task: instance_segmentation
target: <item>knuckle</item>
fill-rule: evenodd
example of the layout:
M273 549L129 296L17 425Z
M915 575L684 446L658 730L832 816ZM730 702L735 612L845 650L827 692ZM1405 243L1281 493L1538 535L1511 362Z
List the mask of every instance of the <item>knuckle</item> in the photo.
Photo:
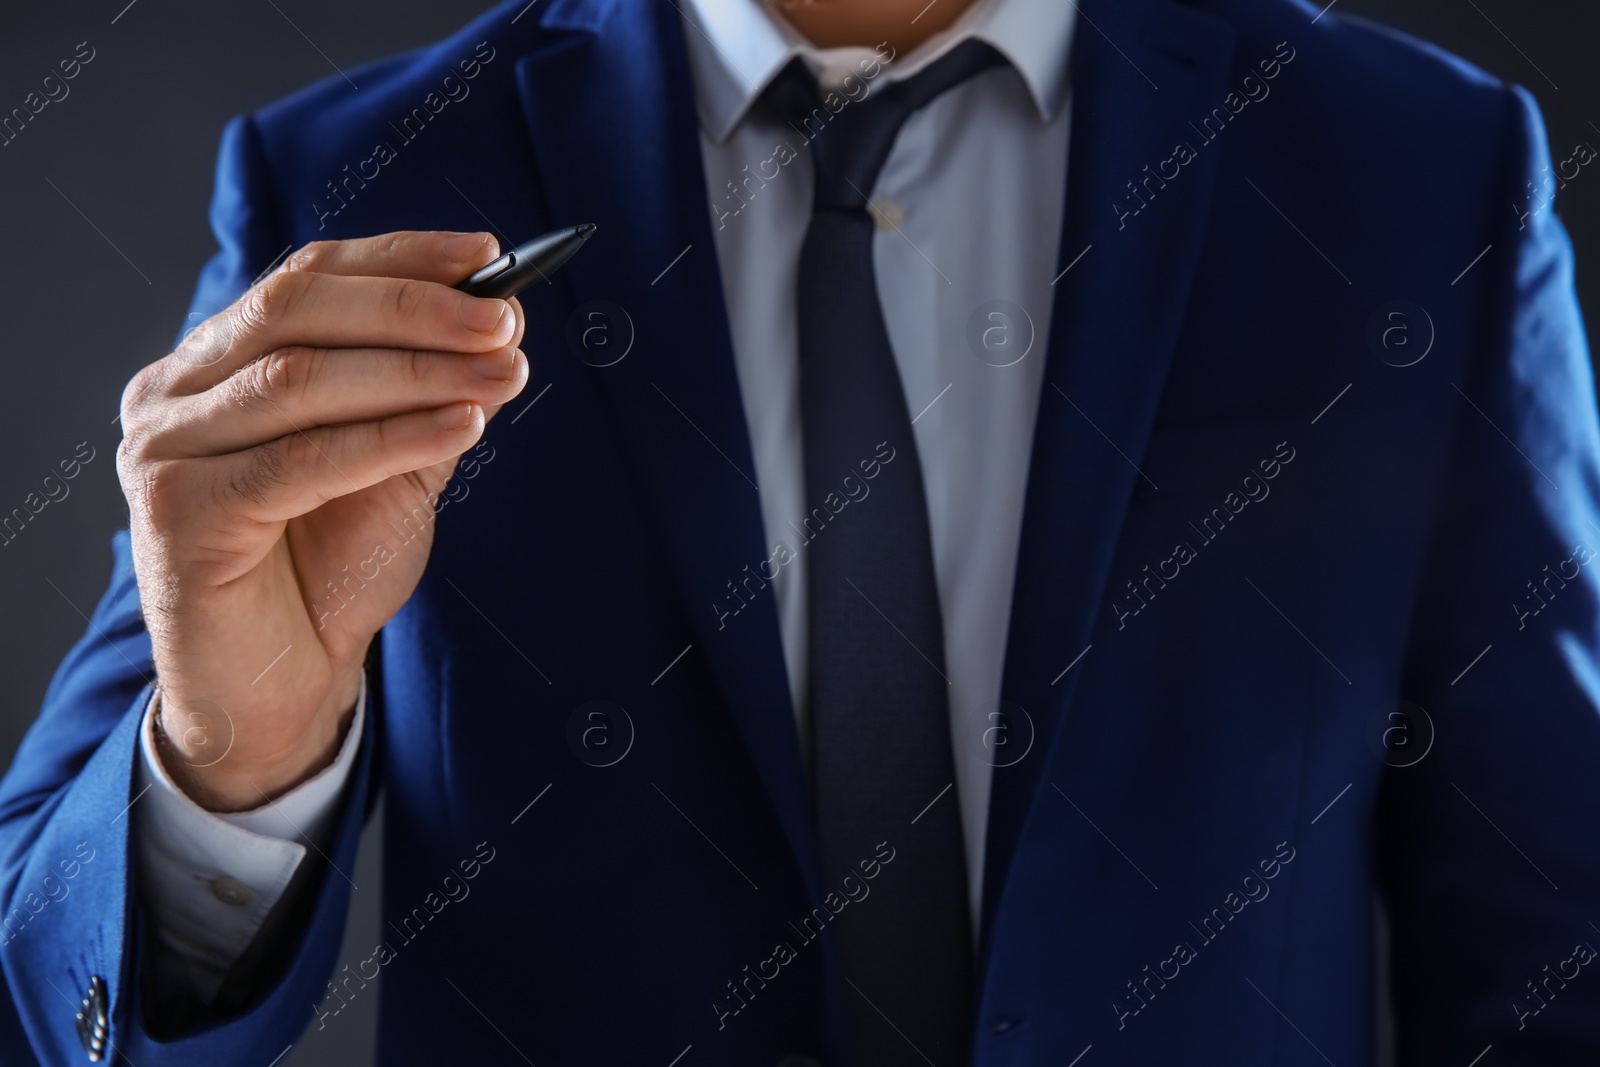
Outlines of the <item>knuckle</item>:
M412 231L397 231L388 233L382 236L379 252L380 256L385 259L391 258L401 252L414 236Z
M186 329L176 348L167 358L188 367L200 367L212 365L226 355L239 332L239 324L234 314L218 313L204 319L195 325ZM241 298L240 304L235 305L236 311L241 309L245 298Z
M270 351L247 364L230 379L230 401L236 406L248 409L299 403L308 395L316 372L317 358L313 349L291 346Z
M182 475L183 469L177 460L144 465L141 469L139 482L143 512L152 527L159 529L169 529L179 525L181 515L190 501Z
M163 404L164 364L170 357L139 370L125 388L121 399L120 422L123 436L118 445L118 462L130 464L147 461L156 454L156 444L169 422L167 405Z
M402 437L394 419L385 419L379 421L370 428L366 437L367 444L380 459L377 469L381 478L387 478L403 472L407 465L400 459L407 454L405 447L406 443Z
M308 275L296 272L273 274L245 294L239 302L237 315L248 329L262 329L281 319L289 316L303 299L308 285Z
M273 351L265 361L264 374L270 395L275 395L281 400L296 402L304 400L311 390L316 378L321 359L318 351L305 347L292 347Z
M150 459L152 454L151 444L153 435L143 420L135 420L125 419L123 437L118 443L116 453L117 469L121 472L126 469L130 470Z
M284 447L279 441L259 445L249 450L242 464L229 473L225 487L227 498L244 500L258 505L266 502L272 490L287 482L288 461Z
M398 321L412 321L420 317L428 304L432 288L424 282L410 279L394 280L390 285L388 295L388 310Z
M287 258L282 268L283 272L315 272L326 264L333 254L339 242L330 240L312 241L295 251Z
M139 453L139 445L130 436L125 436L117 445L114 457L116 470L125 495L133 502L134 493L143 477L143 467Z
M142 368L130 378L121 395L119 403L119 412L125 429L148 407L150 394L155 389L161 373L160 369L161 361L157 361Z
M429 382L433 367L433 362L429 357L429 353L418 350L409 350L406 362L408 381L412 387L425 387Z
M267 377L264 367L272 352L250 361L226 379L220 387L228 407L249 411L265 407L270 399Z
M131 510L153 527L159 529L175 526L180 511L187 501L187 494L182 485L182 469L178 461L147 461L131 458L120 445L117 457L119 479Z

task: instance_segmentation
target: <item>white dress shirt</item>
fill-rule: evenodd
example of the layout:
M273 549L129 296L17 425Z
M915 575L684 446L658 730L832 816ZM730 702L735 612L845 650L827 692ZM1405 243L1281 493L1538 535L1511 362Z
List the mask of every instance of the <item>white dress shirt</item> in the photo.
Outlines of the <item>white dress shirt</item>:
M907 400L925 486L944 631L953 748L974 930L978 929L990 781L996 750L985 742L999 699L1023 506L1059 250L1068 140L1067 61L1076 8L1055 0L978 0L953 25L880 69L860 62L892 54L865 48L817 49L758 0L688 0L682 11L725 301L769 544L798 542L791 530L819 501L805 501L799 403L796 285L799 252L810 214L813 174L804 158L762 181L779 142L801 149L802 137L753 106L765 86L796 55L830 88L851 72L850 94L911 76L969 37L988 41L1009 61L950 90L906 120L871 195L878 225L872 253L886 326ZM168 959L163 967L208 1001L288 885L309 843L322 843L356 753L365 701L364 688L356 719L334 765L261 810L216 816L191 803L162 771L146 730L140 785L156 783L151 798L137 807L143 895ZM801 739L806 738L806 555L802 547L771 583ZM235 882L247 889L248 904L227 902Z
M870 195L877 208L873 260L886 327L906 397L924 480L943 623L954 758L974 928L978 926L990 779L997 755L984 741L999 701L1024 497L1059 248L1068 139L1067 60L1076 6L1057 0L979 0L950 27L890 64L868 82L867 101L873 84L911 77L969 37L986 40L1010 61L938 96L906 121ZM691 0L683 10L712 215L736 362L769 545L800 543L793 530L820 500L805 500L799 392L796 290L799 253L810 216L813 174L804 156L761 185L776 144L802 145L797 132L752 106L771 79L797 54L826 87L876 53L870 48L817 49L755 0ZM806 551L802 546L772 582L792 694L804 740L807 678ZM1024 309L1034 340L1024 356L1025 319L1011 310L1006 324L986 317L995 300ZM989 351L968 341L993 328Z

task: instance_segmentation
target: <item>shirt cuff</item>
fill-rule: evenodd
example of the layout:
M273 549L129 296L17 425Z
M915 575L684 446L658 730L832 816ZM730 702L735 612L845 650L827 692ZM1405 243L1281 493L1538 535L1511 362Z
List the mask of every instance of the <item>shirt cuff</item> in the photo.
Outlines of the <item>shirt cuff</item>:
M168 774L156 749L155 724L160 692L154 694L143 715L133 811L141 899L156 945L157 982L165 991L186 993L209 1006L232 965L244 954L289 886L309 846L322 850L330 833L345 783L356 761L365 713L366 677L363 671L355 712L334 762L312 778L259 808L233 813L208 812L187 796Z

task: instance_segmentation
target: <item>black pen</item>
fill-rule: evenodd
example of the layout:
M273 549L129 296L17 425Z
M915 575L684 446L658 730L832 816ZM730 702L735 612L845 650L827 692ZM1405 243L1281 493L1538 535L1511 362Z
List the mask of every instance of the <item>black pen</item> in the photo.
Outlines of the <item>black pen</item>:
M476 297L508 299L536 281L546 280L581 248L598 228L591 222L548 233L525 242L474 273L454 288Z

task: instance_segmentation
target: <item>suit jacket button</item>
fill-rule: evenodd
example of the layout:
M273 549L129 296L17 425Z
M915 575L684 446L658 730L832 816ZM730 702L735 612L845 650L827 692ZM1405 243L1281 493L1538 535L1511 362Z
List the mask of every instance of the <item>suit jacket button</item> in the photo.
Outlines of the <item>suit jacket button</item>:
M104 1058L109 1034L107 987L103 978L97 975L91 978L88 993L83 999L75 1020L76 1030L90 1061L97 1062Z

